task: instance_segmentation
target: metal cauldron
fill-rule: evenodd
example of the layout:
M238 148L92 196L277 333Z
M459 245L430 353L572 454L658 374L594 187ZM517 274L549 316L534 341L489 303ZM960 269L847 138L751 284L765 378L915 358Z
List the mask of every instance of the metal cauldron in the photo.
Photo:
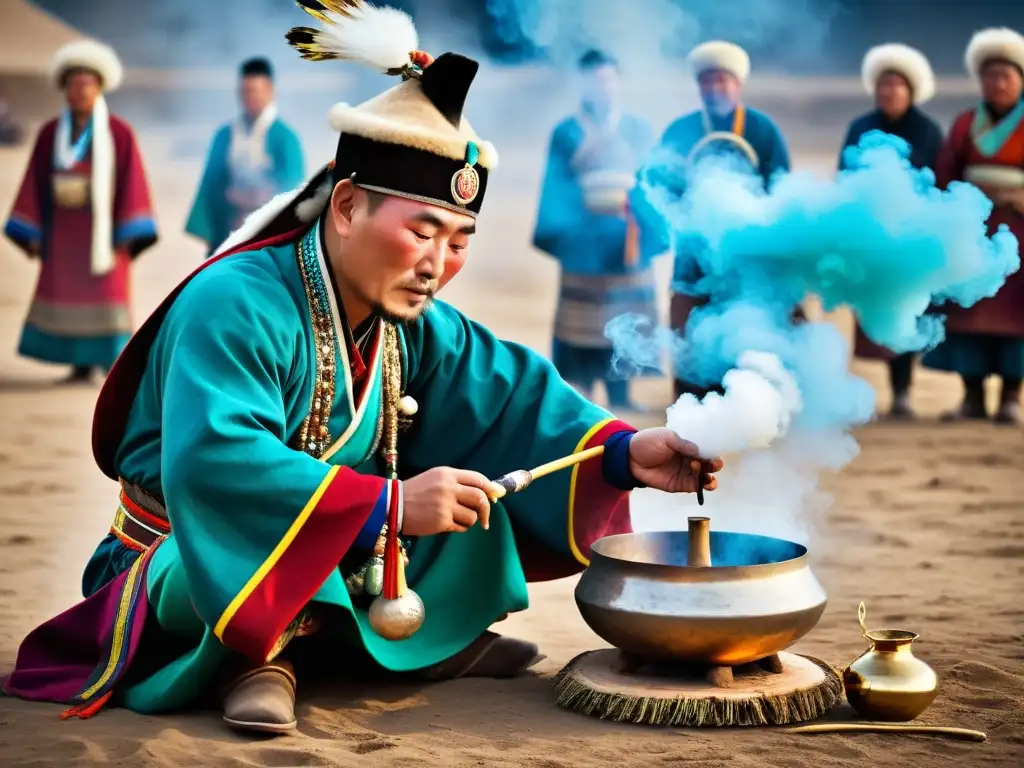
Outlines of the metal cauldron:
M828 597L808 566L806 546L780 539L744 533L710 532L708 518L690 518L690 531L621 534L602 538L591 547L591 562L575 589L576 603L585 622L607 643L642 658L734 666L765 658L789 647L814 627L824 611Z

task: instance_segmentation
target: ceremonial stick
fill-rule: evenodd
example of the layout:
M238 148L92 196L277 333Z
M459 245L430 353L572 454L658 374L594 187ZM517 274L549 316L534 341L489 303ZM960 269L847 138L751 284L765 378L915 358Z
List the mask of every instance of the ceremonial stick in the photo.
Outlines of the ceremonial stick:
M870 723L826 723L786 729L786 732L803 734L865 732L880 733L888 732L910 734L937 735L947 736L956 739L979 742L984 742L987 738L985 733L978 731L960 728L937 726Z
M601 445L583 451L566 456L539 466L531 470L515 470L492 481L498 486L493 495L489 495L490 501L494 502L508 494L523 490L527 487L536 479L560 470L574 466L587 460L603 455L606 446Z
M492 503L508 494L524 490L536 479L560 470L575 466L587 460L603 455L606 446L601 445L583 451L566 456L539 466L531 470L516 470L491 481L498 486L494 494L487 494ZM700 506L704 504L703 472L701 472L697 484L697 499Z

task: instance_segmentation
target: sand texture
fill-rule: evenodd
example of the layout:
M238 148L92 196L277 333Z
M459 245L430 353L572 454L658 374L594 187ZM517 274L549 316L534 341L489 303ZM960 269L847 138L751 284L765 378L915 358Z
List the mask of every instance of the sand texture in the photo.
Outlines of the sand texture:
M894 735L795 736L765 729L682 731L614 725L560 710L553 702L552 676L577 653L604 645L585 625L574 607L572 579L534 587L531 609L496 626L498 631L535 640L547 656L534 673L513 681L458 681L428 686L332 681L300 682L299 733L291 737L256 741L228 733L212 711L152 718L113 708L88 721L59 721L61 707L0 698L0 765L7 767L96 765L141 766L532 766L547 768L634 765L824 768L828 766L1024 765L1024 434L988 424L952 427L937 424L935 415L956 404L961 390L954 377L919 371L913 401L926 419L912 426L874 424L858 432L863 452L843 473L826 481L836 504L817 524L812 566L831 598L821 623L793 649L843 667L863 650L855 609L866 600L872 626L906 627L921 633L915 651L942 675L941 694L920 722L981 729L990 735L985 745ZM22 637L39 622L76 601L83 564L109 524L116 503L115 486L101 475L91 459L89 435L96 388L65 388L52 385L65 371L17 359L14 350L37 270L5 241L0 246L0 675L10 669ZM533 164L527 174L511 162L507 181L495 185L466 271L448 288L446 298L502 335L547 353L557 274L553 264L528 248L542 150L521 147L513 154ZM134 275L137 318L143 318L172 285L200 261L201 247L180 234L200 165L175 159L175 137L158 129L139 129L148 168L161 170L155 191L163 240L140 260ZM638 521L683 528L690 504L638 492L632 501ZM28 154L24 148L0 151L0 209L5 215ZM829 167L835 159L827 154L800 154L799 135L813 130L785 122L799 165ZM660 409L668 404L669 382L648 379L637 389L639 399ZM886 406L883 369L873 363L856 367L878 387ZM852 107L826 128L838 139ZM830 718L843 721L854 715L844 704ZM637 426L663 423L663 411L657 412ZM714 517L714 495L703 510ZM835 318L850 333L849 317Z

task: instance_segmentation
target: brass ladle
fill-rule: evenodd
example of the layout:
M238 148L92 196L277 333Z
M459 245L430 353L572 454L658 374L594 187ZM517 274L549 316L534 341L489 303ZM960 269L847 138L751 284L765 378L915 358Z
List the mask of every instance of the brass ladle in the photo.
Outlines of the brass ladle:
M939 735L965 741L982 742L988 741L985 732L968 729L952 727L921 725L910 725L886 723L824 723L785 729L787 733L805 734L867 732L878 733L897 733L915 735Z

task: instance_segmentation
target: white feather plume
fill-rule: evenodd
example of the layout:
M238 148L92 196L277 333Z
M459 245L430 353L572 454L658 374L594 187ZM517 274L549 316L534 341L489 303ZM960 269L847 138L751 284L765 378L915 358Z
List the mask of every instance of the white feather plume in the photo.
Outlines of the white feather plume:
M329 11L323 14L332 22L321 30L318 41L324 50L335 54L338 58L358 62L383 72L402 68L410 63L410 53L419 49L419 39L412 18L405 12L389 7L380 8L364 3L351 8L346 17Z

